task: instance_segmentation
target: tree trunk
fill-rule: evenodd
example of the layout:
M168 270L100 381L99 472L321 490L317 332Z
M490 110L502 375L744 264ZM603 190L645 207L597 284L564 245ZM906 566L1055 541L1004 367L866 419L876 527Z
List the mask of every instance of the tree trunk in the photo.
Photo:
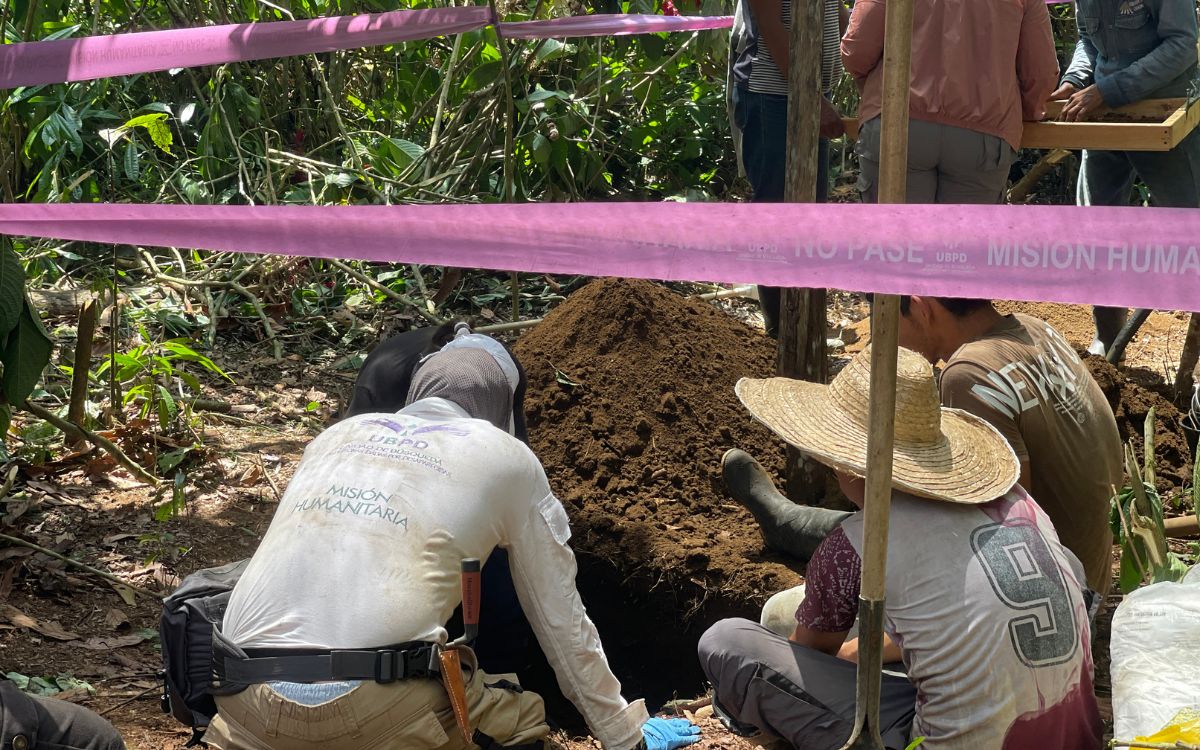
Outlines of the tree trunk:
M787 163L785 198L788 202L813 203L817 198L818 154L821 102L822 3L818 0L792 0L791 44L788 76L789 84ZM824 289L784 288L781 292L778 338L777 370L780 376L819 382L826 380L826 293ZM789 497L798 502L813 504L822 498L826 484L826 471L820 464L804 458L794 449L789 447L786 474L786 490Z

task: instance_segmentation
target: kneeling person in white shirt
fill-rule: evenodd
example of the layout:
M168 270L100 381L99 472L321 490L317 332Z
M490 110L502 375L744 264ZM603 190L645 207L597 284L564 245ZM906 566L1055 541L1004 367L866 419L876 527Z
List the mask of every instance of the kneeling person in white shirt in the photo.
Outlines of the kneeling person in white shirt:
M472 744L460 735L441 679L414 664L448 641L444 625L460 602L459 565L464 558L486 559L494 547L507 547L518 597L565 695L577 706L604 748L670 750L698 740L695 726L649 718L642 701L626 702L608 665L596 629L587 616L574 583L576 571L567 516L548 485L544 470L529 448L505 431L512 414L512 389L492 355L478 349L456 349L435 354L415 374L407 407L394 414L363 414L338 423L317 437L308 448L261 544L232 594L219 636L248 658L394 649L413 655L396 661L399 680L332 674L291 681L282 673L217 699L219 712L204 739L219 750L386 748L457 750L462 748L537 747L548 733L541 697L478 670L470 650L464 650L463 669L468 712L476 733Z

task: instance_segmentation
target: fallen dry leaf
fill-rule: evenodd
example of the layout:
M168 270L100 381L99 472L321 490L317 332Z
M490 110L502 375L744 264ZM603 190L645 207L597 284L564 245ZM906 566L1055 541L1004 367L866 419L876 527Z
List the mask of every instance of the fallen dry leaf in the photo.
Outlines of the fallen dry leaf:
M34 554L35 550L27 547L12 547L0 548L0 560L15 558L26 557Z
M105 626L111 629L116 630L130 626L129 618L122 610L115 608L110 608L106 614L105 619Z
M69 641L78 640L80 636L64 629L60 624L54 621L42 622L24 613L12 605L0 604L0 616L17 627L33 630L55 640Z
M112 470L105 473L102 477L118 489L132 489L144 486L145 482L131 478L129 474L125 471Z
M142 636L137 634L129 634L121 636L104 636L91 638L84 641L76 641L70 644L89 650L107 651L119 648L136 645L146 639Z
M237 480L237 484L244 487L256 484L262 479L263 472L259 465L253 464L246 469Z
M11 592L15 577L23 566L25 562L18 560L6 568L0 576L0 601L6 600Z
M116 591L124 602L129 606L136 606L136 599L135 592L129 587L109 581L109 585Z

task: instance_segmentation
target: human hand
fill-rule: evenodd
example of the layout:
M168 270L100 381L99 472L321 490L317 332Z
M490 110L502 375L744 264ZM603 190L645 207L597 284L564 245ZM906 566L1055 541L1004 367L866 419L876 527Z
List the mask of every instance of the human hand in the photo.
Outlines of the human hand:
M654 717L647 720L642 726L643 740L646 750L675 750L700 741L700 729L689 721L681 718L666 719Z
M1048 100L1053 101L1064 100L1070 97L1078 91L1077 87L1072 83L1064 81L1056 90L1049 95Z
M1091 115L1105 109L1105 103L1096 85L1092 85L1071 95L1063 107L1061 119L1071 122L1078 122L1086 119Z
M837 653L838 658L854 663L858 663L859 653L859 643L857 638L853 638L844 642Z
M845 134L845 127L840 115L836 109L826 100L822 97L821 104L820 135L827 139L832 139L837 138Z

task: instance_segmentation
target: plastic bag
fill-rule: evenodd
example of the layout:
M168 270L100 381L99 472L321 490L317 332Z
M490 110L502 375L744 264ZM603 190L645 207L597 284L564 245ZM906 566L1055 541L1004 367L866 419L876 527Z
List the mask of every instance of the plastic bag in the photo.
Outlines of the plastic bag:
M1134 742L1160 743L1170 745L1181 742L1191 744L1200 742L1200 712L1192 709L1183 709L1169 722L1167 726L1152 735L1135 737Z
M1196 715L1186 710L1200 711L1200 621L1200 566L1196 566L1179 582L1158 583L1134 591L1119 605L1113 618L1110 650L1113 694L1114 738L1121 740L1149 737L1164 732L1186 742L1200 742L1200 734L1193 736L1200 728L1192 725Z

